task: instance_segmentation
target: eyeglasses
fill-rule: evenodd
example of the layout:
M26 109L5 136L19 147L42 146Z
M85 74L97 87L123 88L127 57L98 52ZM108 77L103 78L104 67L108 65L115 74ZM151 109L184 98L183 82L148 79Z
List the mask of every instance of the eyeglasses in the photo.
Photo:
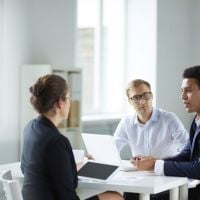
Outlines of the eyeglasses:
M145 101L149 100L152 96L152 92L146 92L141 95L136 95L132 97L129 98L130 101L134 103L137 103L141 101L141 100L145 100Z
M71 103L73 100L74 99L70 96L71 97L65 97L65 101L66 100L68 99Z

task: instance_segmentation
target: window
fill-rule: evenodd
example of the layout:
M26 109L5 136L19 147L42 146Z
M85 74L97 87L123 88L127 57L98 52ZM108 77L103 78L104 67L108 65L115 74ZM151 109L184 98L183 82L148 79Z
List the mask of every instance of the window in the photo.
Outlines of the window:
M120 114L124 109L124 86L127 80L125 80L125 73L126 69L124 56L125 54L125 28L124 5L124 0L78 0L78 22L77 55L77 66L83 68L83 97L82 99L83 115L96 114Z

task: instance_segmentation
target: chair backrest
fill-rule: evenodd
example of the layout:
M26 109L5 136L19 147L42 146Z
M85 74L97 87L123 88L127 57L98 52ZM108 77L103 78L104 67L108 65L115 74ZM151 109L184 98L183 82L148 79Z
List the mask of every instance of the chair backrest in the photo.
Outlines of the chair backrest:
M9 170L7 170L2 172L0 177L0 181L2 181L3 185L3 189L5 193L6 199L9 200L23 200L21 191L19 183L17 180L13 180L12 177L11 171Z

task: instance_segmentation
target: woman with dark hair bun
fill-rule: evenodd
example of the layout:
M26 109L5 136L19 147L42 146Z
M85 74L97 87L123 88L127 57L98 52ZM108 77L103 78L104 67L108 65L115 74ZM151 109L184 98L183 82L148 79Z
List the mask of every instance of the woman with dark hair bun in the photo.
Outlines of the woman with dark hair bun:
M71 145L68 139L61 134L57 128L58 125L62 120L67 119L70 107L70 96L68 87L66 81L59 76L50 74L39 78L35 84L30 87L31 96L30 101L34 108L39 114L37 118L30 121L24 130L24 143L21 162L21 168L24 175L24 180L22 193L24 200L79 200L75 190L76 190L78 183L76 166ZM88 198L91 200L121 200L122 198L120 194L116 192L107 192Z

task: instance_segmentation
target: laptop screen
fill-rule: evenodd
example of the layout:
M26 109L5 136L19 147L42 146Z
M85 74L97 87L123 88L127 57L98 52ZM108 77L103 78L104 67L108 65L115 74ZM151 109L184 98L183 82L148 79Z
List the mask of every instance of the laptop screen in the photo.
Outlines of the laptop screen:
M119 167L121 163L121 159L117 148L114 140L113 136L109 135L91 134L87 133L82 133L82 137L87 150L89 154L91 154L95 160L95 161L109 164L114 165L118 165Z

